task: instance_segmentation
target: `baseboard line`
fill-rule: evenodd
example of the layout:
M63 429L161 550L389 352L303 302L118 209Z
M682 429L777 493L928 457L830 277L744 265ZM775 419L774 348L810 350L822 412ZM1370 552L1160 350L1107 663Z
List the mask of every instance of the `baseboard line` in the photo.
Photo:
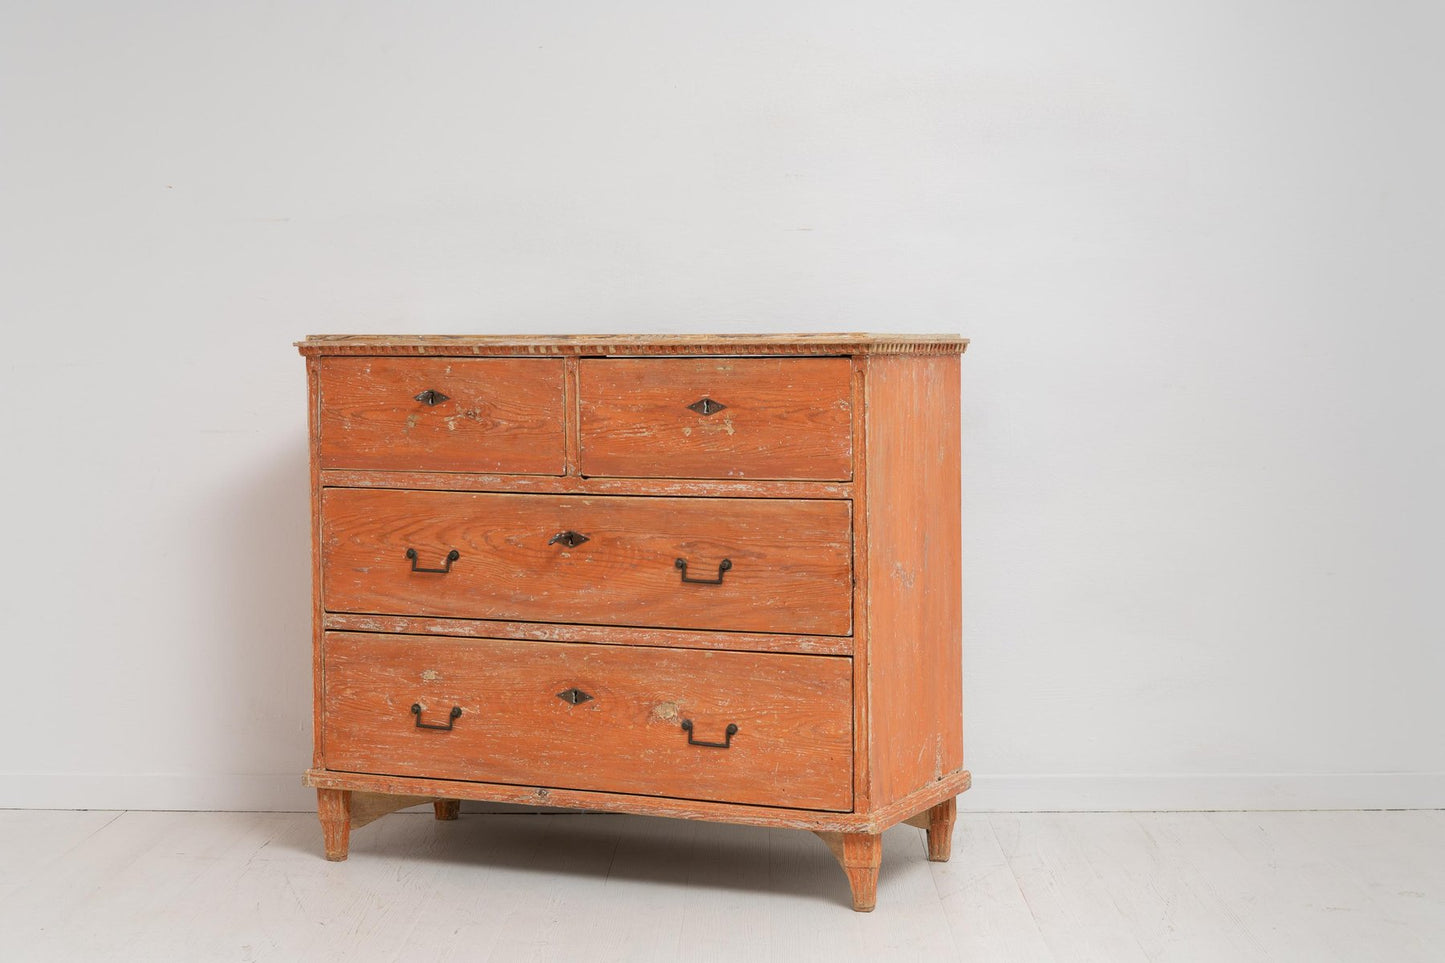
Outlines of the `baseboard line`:
M981 774L975 771L972 789L960 799L960 808L976 811L1171 811L1428 809L1445 808L1445 772L1266 773L1144 774Z
M1139 774L991 774L974 770L973 788L960 799L960 809L976 812L1445 809L1445 772ZM315 805L314 791L301 786L299 770L293 773L66 773L0 772L0 809L63 809L190 811L312 811ZM468 811L516 812L529 810L497 804L468 803Z

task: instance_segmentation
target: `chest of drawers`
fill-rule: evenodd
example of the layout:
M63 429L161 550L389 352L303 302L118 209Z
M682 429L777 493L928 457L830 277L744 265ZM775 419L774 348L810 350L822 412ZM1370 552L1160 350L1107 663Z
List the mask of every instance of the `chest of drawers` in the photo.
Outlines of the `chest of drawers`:
M948 859L956 796L970 786L962 755L960 633L959 338L846 335L757 336L449 337L317 336L298 343L308 372L313 526L314 759L305 781L316 789L327 858L346 859L351 828L395 810L431 800L440 819L457 818L460 800L487 800L803 829L818 833L846 870L856 910L873 909L883 830L905 820L926 830L929 859Z

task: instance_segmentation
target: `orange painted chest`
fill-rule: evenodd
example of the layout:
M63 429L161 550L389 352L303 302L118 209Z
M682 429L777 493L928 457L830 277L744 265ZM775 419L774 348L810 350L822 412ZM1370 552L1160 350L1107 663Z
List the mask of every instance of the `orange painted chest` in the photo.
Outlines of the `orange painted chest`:
M491 800L814 830L844 865L857 910L873 908L883 829L905 820L926 829L930 859L947 859L957 797L971 782L962 761L959 362L967 341L950 336L770 335L764 336L443 337L314 336L298 344L308 371L314 554L314 761L305 781L316 788L328 859L346 858L350 829L396 809L432 800L439 818L457 818L460 800Z

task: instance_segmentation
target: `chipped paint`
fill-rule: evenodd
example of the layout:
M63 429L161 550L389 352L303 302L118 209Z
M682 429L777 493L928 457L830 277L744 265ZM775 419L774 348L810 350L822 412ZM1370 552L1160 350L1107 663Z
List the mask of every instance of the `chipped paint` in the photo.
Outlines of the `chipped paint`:
M817 378L798 360L684 358L676 364L679 382L695 379L717 397L734 398L745 423L741 439L730 411L720 417L680 427L674 405L644 401L650 381L623 387L641 397L624 397L613 407L586 408L597 384L580 382L573 359L563 399L524 426L569 451L562 457L566 479L510 473L530 463L514 396L489 394L485 384L462 403L406 417L406 430L425 424L426 431L403 438L399 423L409 406L399 403L379 429L364 398L334 438L337 448L355 449L336 461L348 465L363 455L377 472L324 470L312 480L329 502L319 523L334 527L345 498L331 489L472 492L465 497L476 506L496 498L501 491L520 504L541 501L587 515L618 513L614 543L549 554L543 566L534 537L542 527L525 519L483 546L461 520L441 511L406 533L429 543L458 543L465 557L449 580L400 571L401 532L394 514L384 526L386 511L345 517L341 530L351 539L321 535L327 594L362 598L349 604L354 613L379 611L365 599L386 593L403 610L428 612L427 616L338 614L318 599L319 628L353 630L361 623L371 632L434 633L477 637L469 646L433 645L417 652L408 666L430 684L443 673L423 666L446 665L448 684L461 688L474 668L447 660L474 649L516 645L492 640L540 638L572 643L556 650L600 650L565 674L580 677L596 670L605 681L607 662L636 647L667 649L656 661L619 670L607 700L588 707L600 725L587 753L574 761L568 776L584 789L611 775L612 753L632 753L624 770L629 779L669 779L680 751L689 752L728 775L715 802L693 800L698 787L644 785L646 796L549 790L527 786L550 775L523 765L510 786L326 773L318 734L318 769L347 788L434 792L440 786L466 796L874 832L967 786L952 732L930 730L928 698L899 700L919 690L929 697L936 673L919 673L918 661L938 648L932 631L911 631L920 591L932 591L938 535L916 530L915 515L881 510L933 487L918 484L930 471L904 472L890 455L869 466L861 447L890 438L882 429L870 440L863 430L863 402L877 383L880 413L907 440L920 426L931 430L930 410L901 396L881 364L865 383L862 359L818 359L815 370L854 363L852 379L842 389L860 402L853 406L831 378ZM345 736L328 739L327 754L380 754L395 749L389 739L408 752L416 736L406 709L421 693L402 686L403 661L393 659L384 697L400 712L363 714ZM794 727L807 735L764 747L740 742L741 752L721 757L703 750L678 750L681 718L695 718L702 739L717 739L721 726L740 723L745 733ZM766 652L854 656L855 637L776 634L827 628L827 612L873 614L856 635L857 673L850 659L826 660L844 666L841 679L809 694L806 676L822 660ZM739 569L724 587L678 589L673 554L709 557L731 552ZM827 815L793 809L800 787L821 772L847 782L854 812ZM515 556L526 590L503 598L464 560L484 549ZM396 354L498 353L493 342L422 342ZM529 726L523 709L509 731L524 742L514 756L524 764L557 751L556 741L526 742ZM924 446L915 461L920 469L955 469L956 446ZM408 458L424 453L428 471L402 468L399 456L386 476L384 459L370 455L399 440ZM817 732L831 724L846 736L837 759L817 756ZM485 448L500 438L504 464L473 467L478 441ZM804 524L819 502L847 505L842 520L818 519L826 524ZM450 745L479 738L469 704ZM780 673L779 689L772 671L760 668L785 660L804 671ZM765 795L762 803L744 798L757 787L787 794L782 802ZM355 666L378 665L372 645L359 649ZM656 507L653 519L626 517L623 507ZM395 378L398 367L419 362L378 363L378 375ZM742 510L742 502L781 498L770 509ZM706 519L680 518L706 503L717 506ZM747 623L717 632L746 613L758 635L743 634ZM640 463L660 473L648 480L629 478ZM692 340L664 353L699 355ZM542 687L539 702L575 680ZM452 434L463 417L483 428ZM871 342L832 354L872 353ZM768 341L766 353L800 353ZM783 377L752 375L767 363ZM345 643L333 635L324 644L330 654ZM840 618L836 631L853 631L852 618ZM437 600L466 599L453 611ZM554 348L527 345L526 351L554 353ZM486 415L457 409L469 401ZM600 371L613 362L583 360ZM757 808L759 805L789 805L788 811ZM570 341L565 353L587 353ZM331 723L318 710L318 730ZM461 494L429 496L460 502ZM933 776L925 791L916 777ZM881 509L865 513L868 499Z
M890 572L891 578L907 589L912 589L915 582L915 577L914 573L906 569L901 561L894 560Z

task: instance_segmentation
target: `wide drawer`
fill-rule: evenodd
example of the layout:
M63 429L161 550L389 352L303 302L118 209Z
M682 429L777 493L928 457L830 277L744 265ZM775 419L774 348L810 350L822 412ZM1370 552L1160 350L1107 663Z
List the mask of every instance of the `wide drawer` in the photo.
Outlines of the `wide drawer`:
M850 635L852 620L851 503L845 501L585 496L326 488L322 496L323 601L327 611L825 635Z
M564 362L560 359L363 358L325 358L320 365L319 464L324 469L484 472L531 474L561 474L564 470Z
M593 476L840 480L851 478L851 361L843 358L671 358L663 359L590 359L579 362L579 436L581 473Z
M852 809L852 690L850 658L491 640L465 640L329 632L324 639L324 756L326 769L639 794L837 811Z

